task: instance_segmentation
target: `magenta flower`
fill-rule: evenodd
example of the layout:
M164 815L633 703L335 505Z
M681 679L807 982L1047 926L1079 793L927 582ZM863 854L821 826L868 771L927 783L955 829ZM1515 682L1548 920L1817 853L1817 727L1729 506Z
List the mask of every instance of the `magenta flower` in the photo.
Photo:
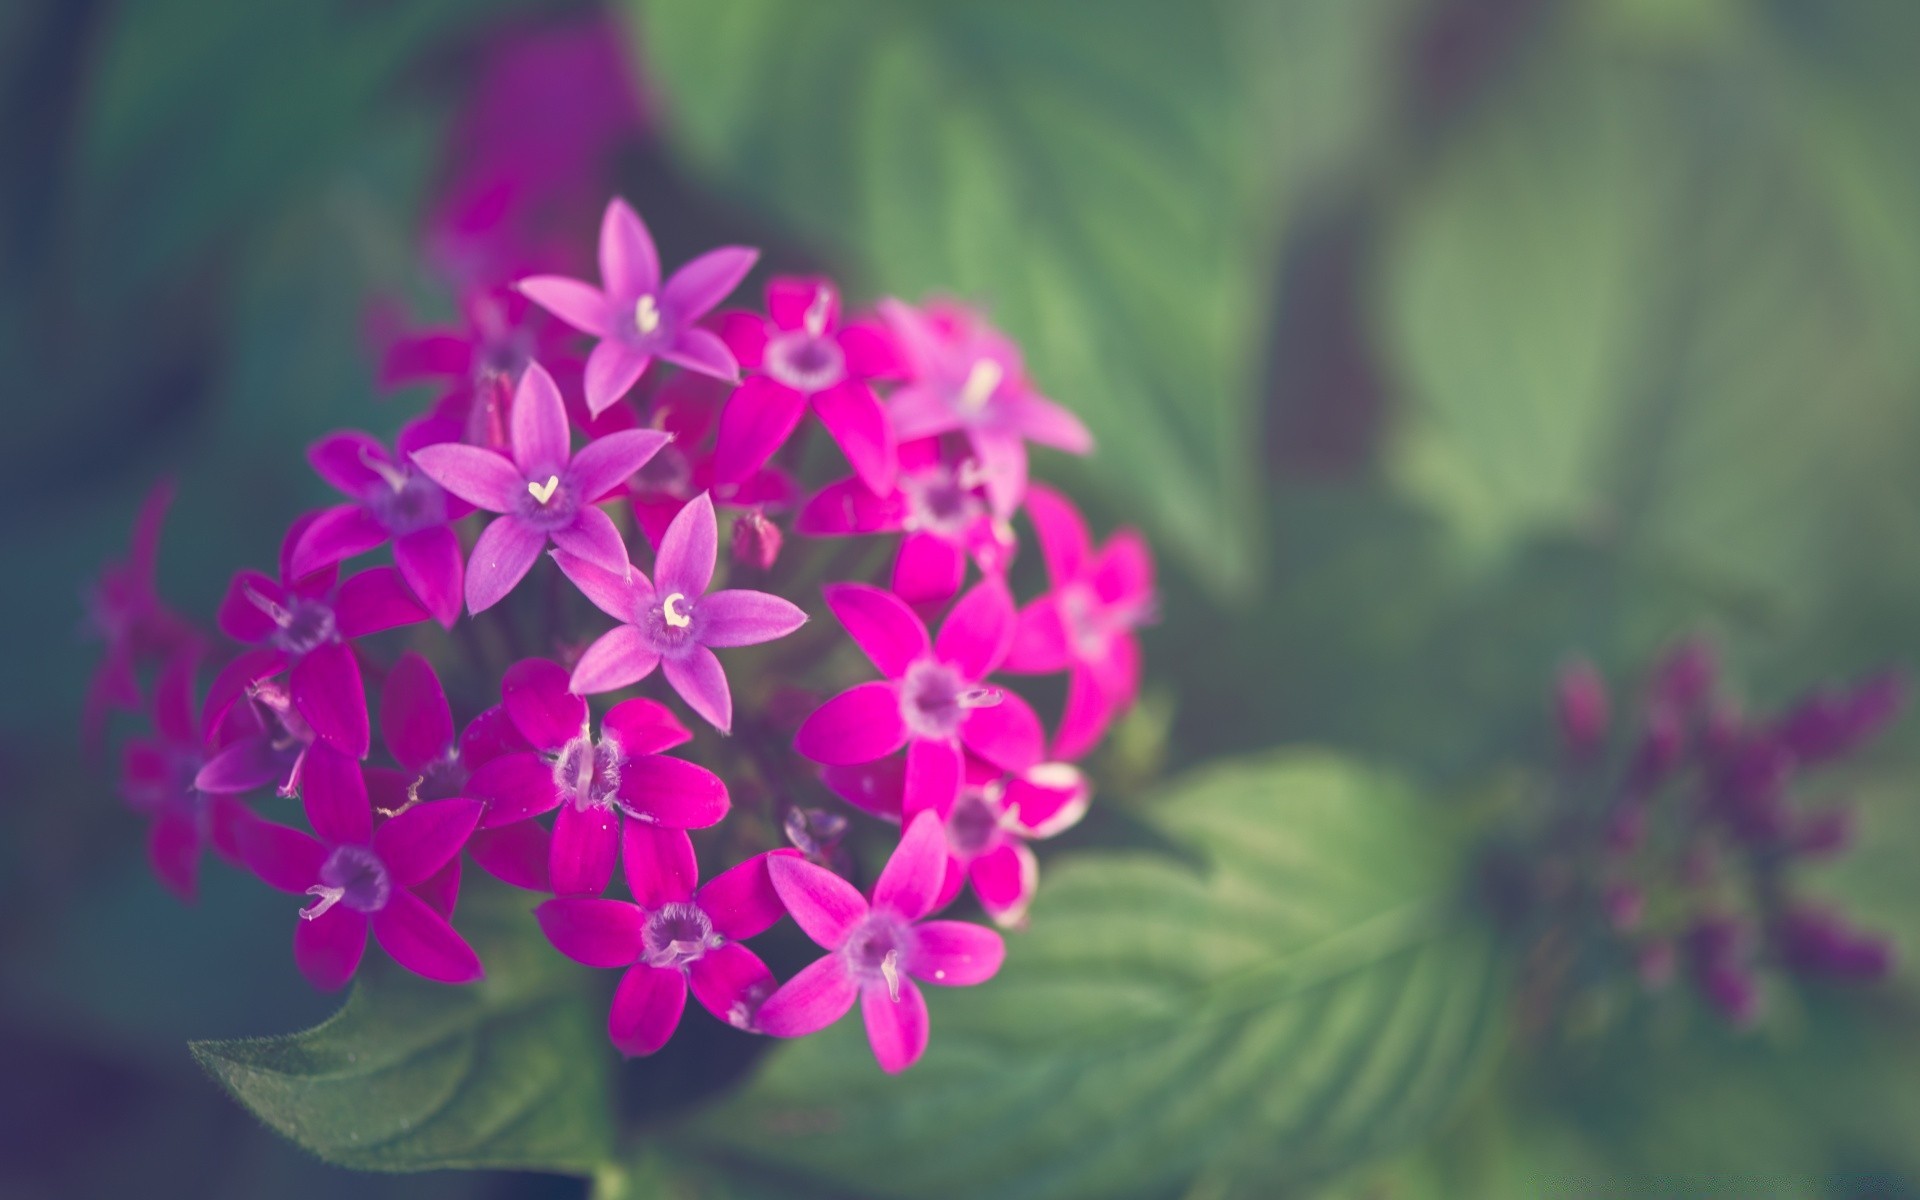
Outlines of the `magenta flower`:
M452 628L462 605L463 560L459 538L450 523L470 513L471 505L449 495L408 460L412 450L447 439L443 424L429 417L403 428L397 442L398 462L371 436L353 430L332 434L311 446L308 457L318 475L354 502L324 510L307 525L292 553L292 574L297 578L393 542L395 566L414 594L443 627Z
M769 465L733 485L715 483L714 448L710 441L728 388L710 377L681 373L668 380L659 390L652 405L650 424L672 434L675 439L630 481L629 490L634 514L650 545L658 547L669 524L698 492L710 491L717 505L763 511L780 511L793 505L798 487L786 473Z
M524 577L547 542L616 573L627 569L626 550L617 527L596 503L617 490L666 443L669 435L653 430L627 430L596 439L574 456L563 400L550 375L536 362L524 373L511 409L511 458L492 450L461 444L435 444L416 449L411 457L423 472L446 490L480 508L502 514L482 532L469 559L465 590L469 610L478 613L498 602Z
M336 585L336 571L329 567L295 579L284 565L278 582L256 571L237 572L218 611L218 626L232 639L258 647L242 654L221 673L208 697L212 722L249 686L287 670L291 704L317 737L356 759L365 757L369 751L370 731L362 677L350 640L429 619L429 615L393 567L370 568ZM288 536L288 547L297 544L304 527L298 524Z
M219 731L216 741L220 748L201 766L193 781L199 791L220 795L241 795L271 785L284 797L297 794L306 758L316 739L313 730L295 707L286 680L269 678L246 685L243 704L233 703L215 718L210 703L203 710L202 722Z
M681 510L664 534L656 559L656 583L631 567L623 575L563 553L554 555L562 570L596 606L622 623L586 649L571 676L571 691L585 695L617 690L638 682L660 665L669 683L694 710L725 734L731 727L732 699L724 671L711 648L753 645L783 637L804 624L807 616L790 601L759 591L740 589L707 592L717 559L717 524L710 496L703 492Z
M1022 612L1005 670L1018 673L1071 672L1065 709L1053 751L1055 758L1075 759L1096 745L1113 717L1130 706L1137 694L1141 656L1134 630L1151 619L1154 611L1153 563L1144 539L1131 529L1118 531L1094 554L1083 519L1068 499L1037 485L1028 493L1028 510L1038 533L1053 589Z
M231 861L238 862L238 827L252 816L233 796L201 790L196 781L211 751L201 732L192 698L197 656L192 651L178 656L163 669L155 684L151 707L153 736L130 739L124 747L122 790L129 807L150 819L148 846L150 863L161 882L183 900L194 899L202 850L209 845ZM214 738L216 749L222 737L235 736L230 731Z
M613 876L622 818L670 828L704 828L722 820L731 805L725 784L707 768L659 753L689 740L690 733L660 703L636 697L616 705L603 717L600 739L593 738L587 701L569 691L566 669L547 660L527 659L510 667L503 682L504 706L513 724L535 751L501 755L476 772L467 789L488 802L483 827L497 829L557 808L548 864L551 889L558 894L600 894Z
M1020 772L1038 763L1045 738L1036 715L1019 696L982 683L1003 661L1014 635L1013 603L1004 583L990 577L963 595L945 621L936 643L906 602L888 592L863 584L831 584L823 590L829 607L886 679L858 685L832 698L809 715L796 734L795 747L808 758L827 765L861 764L907 747L905 793L910 811L949 811L961 788L963 767L962 747L1004 769Z
M892 426L869 380L898 373L898 356L885 329L876 322L841 323L838 290L826 279L778 277L766 289L767 319L748 313L726 314L721 333L741 366L753 372L730 397L721 418L716 455L716 479L724 483L742 482L766 463L790 437L810 405L864 483L881 494L891 489L896 467L896 445Z
M984 488L983 477L971 458L955 462L942 453L938 439L922 439L900 447L900 470L891 490L877 493L856 477L829 484L805 504L796 520L796 530L810 536L868 535L898 532L903 534L892 573L892 590L912 606L944 606L961 589L970 557L986 575L1003 576L1013 557L1017 542L1006 520L994 514Z
M447 983L471 983L484 975L478 956L447 920L418 891L453 861L480 818L482 806L476 800L452 799L423 803L376 826L361 767L356 761L321 745L311 754L301 788L304 809L317 836L261 820L246 825L239 839L247 865L266 883L282 891L315 897L300 913L294 941L295 962L314 987L333 991L351 979L363 954L369 929L396 963L426 978Z
M589 410L597 416L627 393L656 355L687 369L733 382L740 371L732 353L718 336L697 323L739 285L759 257L756 249L734 246L714 250L687 263L662 285L657 251L643 220L622 198L611 199L603 217L599 247L602 288L562 276L542 275L520 279L518 286L527 296L575 328L601 339L587 359L585 389Z
M778 895L801 928L829 953L801 971L763 1003L756 1019L761 1032L783 1037L805 1036L839 1020L859 999L869 1041L882 1070L894 1074L914 1064L924 1050L929 1033L926 1003L914 980L950 986L969 986L991 979L1004 959L1004 944L998 933L966 922L923 920L935 907L944 876L943 836L938 816L924 812L910 824L875 884L871 902L840 877L795 855L770 857L766 867Z
M893 428L900 442L957 431L966 433L984 472L987 489L998 515L1011 516L1024 494L1027 474L1026 440L1079 455L1092 451L1092 436L1074 414L1041 395L1026 378L1019 348L975 313L958 305L934 305L923 311L891 299L879 305L897 338L912 382L894 394L888 405Z
M530 362L540 361L560 379L577 382L583 364L569 350L575 336L572 330L537 307L517 290L505 287L484 287L467 290L461 298L463 326L434 328L395 336L387 347L382 361L381 383L389 387L436 381L444 387L430 418L453 435L439 439L494 446L506 444L504 420L495 427L487 400L501 384L509 397Z
M769 859L792 851L773 851L750 858L699 887L694 847L685 832L630 822L623 833L623 863L634 901L566 896L547 901L535 911L550 943L570 958L595 968L625 968L609 1013L608 1029L613 1045L628 1056L650 1055L663 1047L679 1024L688 991L715 1017L742 1030L751 1030L760 1005L776 986L771 970L740 942L767 930L786 913L767 873Z
M141 505L127 559L104 566L93 584L83 594L87 630L105 644L104 655L89 684L83 707L82 733L86 745L97 748L111 709L136 710L142 706L136 670L144 660L165 660L200 647L201 635L160 600L156 585L157 552L161 528L176 491L172 479L164 479L155 484Z

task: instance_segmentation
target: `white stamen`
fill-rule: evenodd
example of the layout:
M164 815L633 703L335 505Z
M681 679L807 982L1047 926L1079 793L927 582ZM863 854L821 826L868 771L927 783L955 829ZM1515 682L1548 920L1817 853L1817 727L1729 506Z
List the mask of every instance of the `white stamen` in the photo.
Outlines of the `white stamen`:
M344 898L344 888L316 884L306 890L306 894L317 897L316 902L300 910L299 915L302 920L314 920L323 915Z
M810 336L817 338L823 334L832 297L831 291L824 285L819 287L803 318L804 327Z
M373 454L364 446L359 449L358 456L362 464L380 476L385 483L396 493L403 491L409 477L405 470Z
M263 594L249 584L243 584L242 589L245 596L252 604L270 618L278 626L284 629L291 621L292 615L287 609Z
M961 693L958 698L958 703L962 708L971 709L997 706L1003 702L1004 694L1000 689L986 686L977 686Z
M900 998L900 985L899 954L898 950L889 950L881 961L880 970L887 986L890 1000L898 1004Z
M977 410L984 407L1003 380L1004 373L1001 365L990 359L982 359L975 362L962 388L958 399L962 409Z
M667 596L662 606L662 614L668 625L677 628L688 628L691 623L690 613L680 612L676 606L686 599L683 593L676 592Z
M544 484L531 481L527 482L527 489L537 502L545 506L557 489L559 481L557 475L550 475Z
M641 335L650 335L659 327L661 319L659 310L653 295L647 293L638 299L635 310L635 325Z

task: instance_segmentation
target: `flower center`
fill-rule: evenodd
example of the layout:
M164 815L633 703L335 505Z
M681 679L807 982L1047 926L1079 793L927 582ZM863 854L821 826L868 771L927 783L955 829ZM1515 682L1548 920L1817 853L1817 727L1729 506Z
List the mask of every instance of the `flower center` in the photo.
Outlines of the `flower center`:
M1004 370L998 362L983 358L974 363L957 396L957 404L964 412L977 413L986 406L1004 379Z
M697 643L699 628L704 624L700 619L701 609L697 598L690 598L683 592L672 592L664 597L660 603L641 612L640 627L653 648L663 654L671 654Z
M874 911L869 913L851 933L842 951L851 974L864 986L878 984L885 986L891 999L899 1001L901 977L907 968L917 941L913 928L884 912Z
M899 482L907 501L907 512L903 525L909 532L932 532L948 540L959 540L986 511L986 507L962 473L944 464L902 476Z
M579 507L578 498L565 479L556 473L549 472L544 478L529 479L526 483L526 498L515 505L516 515L533 527L544 531L564 527L572 523Z
M335 638L337 628L334 611L325 601L303 598L294 599L291 607L284 607L248 586L246 596L253 604L273 620L277 628L271 639L272 644L296 658L301 657Z
M207 757L191 746L168 745L161 748L154 778L130 781L126 791L128 803L136 811L144 813L168 812L183 815L199 823L204 813L207 796L195 787L194 781Z
M544 483L529 481L526 486L529 493L539 504L544 506L551 498L558 487L560 482L557 475L550 475Z
M569 742L560 750L554 765L554 780L563 800L570 799L580 809L612 807L616 800L624 758L615 742L603 739L597 745L584 732Z
M397 537L423 529L445 524L446 518L445 493L432 481L408 468L400 468L374 460L367 465L380 474L387 484L386 489L375 489L363 499L366 506L391 535Z
M950 665L931 660L921 660L909 666L899 685L898 694L903 719L912 733L922 738L945 739L956 736L967 711L973 708L997 705L1002 697L998 689L970 684Z
M317 919L338 903L361 913L374 913L384 908L391 896L392 886L388 870L370 847L343 844L335 848L320 869L320 882L306 890L307 894L316 897L315 902L302 909L299 916L307 920Z
M454 750L449 750L443 758L428 763L408 788L409 805L458 797L463 795L470 774Z
M971 859L980 856L998 842L1001 829L999 812L996 803L1000 790L997 784L987 788L964 788L957 799L952 813L947 822L948 841L954 852L964 858Z
M796 330L782 333L771 339L766 348L764 359L767 374L777 381L804 393L820 392L845 378L845 355L836 341L811 330Z
M661 314L655 298L652 294L644 294L638 298L635 308L635 328L642 337L651 336L661 326Z
M643 948L640 961L650 966L674 969L685 968L723 944L725 939L714 931L709 917L698 905L684 902L668 903L650 914L643 929Z

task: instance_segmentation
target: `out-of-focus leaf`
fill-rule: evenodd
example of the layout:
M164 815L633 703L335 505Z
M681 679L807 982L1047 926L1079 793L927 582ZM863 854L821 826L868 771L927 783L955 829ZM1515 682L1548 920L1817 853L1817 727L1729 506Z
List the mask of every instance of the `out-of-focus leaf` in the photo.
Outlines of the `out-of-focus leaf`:
M1498 1041L1505 977L1492 942L1460 904L1463 842L1432 807L1391 778L1321 754L1298 753L1216 767L1177 785L1157 808L1167 836L1198 857L1195 865L1137 853L1087 854L1049 870L1028 931L1011 938L1007 965L989 985L932 995L932 1044L923 1060L899 1078L878 1071L856 1018L778 1052L747 1091L699 1119L686 1134L719 1156L873 1196L1164 1196L1206 1170L1210 1177L1281 1187L1315 1179L1413 1140L1451 1109Z
M1295 186L1354 139L1380 97L1366 88L1369 67L1381 65L1399 0L1241 5L1224 0L1178 5L1126 0L1090 9L1070 0L992 0L964 5L863 0L794 6L771 0L733 0L727 4L651 3L637 6L649 76L667 92L672 132L699 166L850 258L866 288L908 297L949 292L980 303L1026 347L1039 385L1084 416L1100 443L1089 469L1115 499L1166 537L1168 551L1222 592L1245 592L1258 576L1258 388L1278 233Z
M457 989L424 981L394 966L373 949L342 1012L311 1031L283 1037L194 1043L192 1052L213 1076L265 1123L331 1163L363 1169L408 1171L455 1167L488 1167L591 1174L612 1158L609 1050L590 996L589 975L553 953L533 924L523 897L477 892L459 914L459 926L483 956L489 976L479 984Z

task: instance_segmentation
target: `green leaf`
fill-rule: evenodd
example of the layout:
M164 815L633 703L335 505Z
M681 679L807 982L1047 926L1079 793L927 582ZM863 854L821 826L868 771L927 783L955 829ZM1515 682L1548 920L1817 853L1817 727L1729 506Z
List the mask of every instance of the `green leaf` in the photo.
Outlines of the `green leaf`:
M877 1196L1123 1196L1167 1194L1201 1172L1274 1188L1319 1177L1418 1137L1471 1085L1496 1042L1503 1012L1503 972L1490 938L1459 904L1465 847L1437 810L1393 779L1320 754L1292 754L1216 767L1174 788L1157 809L1166 833L1193 861L1136 853L1089 854L1047 869L1029 931L1010 936L1008 964L989 985L932 995L932 1044L920 1064L892 1079L875 1067L857 1018L777 1052L751 1086L685 1131L692 1142L726 1158Z
M1385 57L1398 0L1241 6L1226 0L1177 5L1131 0L1102 4L1096 22L1072 0L1003 0L966 4L858 0L797 6L773 0L731 0L727 4L654 3L637 6L648 73L670 100L669 131L699 166L852 262L866 288L912 298L948 292L979 302L1026 347L1039 386L1083 415L1100 443L1089 469L1129 514L1152 522L1177 557L1222 591L1246 591L1258 576L1258 388L1279 230L1294 188L1356 140L1374 110L1367 66Z
M587 973L554 954L537 932L523 896L495 890L473 894L461 908L458 925L480 952L489 974L481 984L457 988L430 983L397 968L373 948L345 1008L315 1029L283 1037L193 1043L193 1054L214 1077L265 1123L331 1163L367 1170L410 1171L443 1168L500 1168L591 1174L612 1158L608 1048Z

